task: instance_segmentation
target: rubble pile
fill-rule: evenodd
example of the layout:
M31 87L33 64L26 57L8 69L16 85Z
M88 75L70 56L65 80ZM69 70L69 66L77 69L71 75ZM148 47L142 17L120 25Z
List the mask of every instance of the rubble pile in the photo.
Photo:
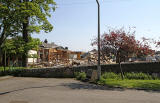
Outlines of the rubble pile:
M61 60L56 60L49 62L41 62L37 64L33 65L39 68L48 67L66 67L79 66L94 65L98 64L97 63L98 58L98 54L97 51L89 51L91 52L84 53L81 55L81 59L76 59L76 58ZM106 56L101 56L101 64L112 64L114 63L113 60Z

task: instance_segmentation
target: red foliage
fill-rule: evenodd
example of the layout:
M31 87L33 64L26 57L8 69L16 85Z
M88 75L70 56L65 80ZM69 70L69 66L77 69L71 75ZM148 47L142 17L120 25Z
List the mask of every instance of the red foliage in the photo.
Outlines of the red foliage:
M111 53L117 56L115 57L118 58L125 58L125 59L130 56L139 56L137 57L144 56L150 54L154 53L153 52L153 50L151 50L147 39L143 38L142 42L139 41L135 39L135 35L134 37L135 31L134 32L130 32L130 31L126 33L126 31L122 29L118 29L120 30L113 30L108 32L110 33L106 33L102 35L101 40L101 49L102 55L105 54L107 55ZM92 43L93 45L97 44L97 40Z
M160 47L160 41L159 41L157 42L156 43L156 47Z
M152 42L154 43L155 41L153 39L149 39L144 37L142 38L142 42L139 42L138 48L139 47L137 52L137 56L140 57L140 56L153 55L154 54L154 50L152 50L149 44Z
M104 43L103 42L105 42L105 45L109 46L113 48L118 51L120 48L124 51L128 53L130 53L134 52L136 47L137 47L137 45L134 35L129 35L124 32L124 31L119 30L117 31L112 31L112 32L108 34L104 34L104 36L103 34L104 38L102 38L102 43L101 42L102 46L101 44L102 48L104 45L103 45Z

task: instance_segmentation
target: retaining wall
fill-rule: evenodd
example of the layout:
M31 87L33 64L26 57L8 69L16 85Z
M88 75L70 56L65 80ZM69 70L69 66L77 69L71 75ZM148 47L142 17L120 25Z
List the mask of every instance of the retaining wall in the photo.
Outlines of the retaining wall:
M140 63L122 63L121 66L123 70L123 72L136 72L151 73L160 73L160 62L142 62ZM119 64L108 64L106 65L101 65L101 67L102 73L107 72L112 72L119 73L120 71ZM77 71L82 71L86 72L91 69L97 69L97 66L84 66L80 67L76 67L74 68L76 72Z
M87 73L87 75L91 76L92 72L92 70L96 70L97 68L97 66L78 66L80 67L76 67L68 68L70 67L56 68L52 68L36 69L25 69L19 70L7 71L6 74L11 75L17 76L30 77L49 77L47 78L56 77L61 78L68 77L74 77L74 72L83 72ZM141 63L122 63L122 66L123 72L140 72L147 73L151 74L156 73L160 74L160 62L145 62ZM102 75L105 72L113 72L118 73L120 72L119 65L120 64L109 64L107 65L102 65L101 67L102 71ZM5 73L1 72L0 71L0 75L2 75Z

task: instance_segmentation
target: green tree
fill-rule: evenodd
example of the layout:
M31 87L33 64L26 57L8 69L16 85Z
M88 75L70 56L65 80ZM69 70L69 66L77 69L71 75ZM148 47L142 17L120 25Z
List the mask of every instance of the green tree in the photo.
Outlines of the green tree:
M29 41L30 42L26 43L23 41L23 37L22 36L18 36L10 39L7 39L2 48L2 50L3 54L6 50L7 56L8 59L13 58L21 58L22 60L22 56L25 52L26 51L31 50L33 49L38 51L39 47L39 46L41 43L41 41L39 39L35 38L31 38L30 36ZM27 52L26 56L28 54Z
M20 2L18 8L20 12L21 20L20 18L22 25L22 29L23 41L24 39L25 43L28 43L29 41L29 34L34 33L34 32L38 33L42 30L46 32L50 32L53 28L53 26L49 23L48 18L49 17L51 17L51 11L54 11L55 9L56 2L55 4L54 0L20 0ZM29 51L25 51L25 53L23 55L23 66L27 66L27 54L25 54Z
M17 13L18 13L16 9L17 7L17 2L18 4L17 0L0 0L0 53L2 56L2 46L5 41L7 37L11 37L16 35L20 33L18 32L22 32L21 31L19 20L20 20L18 15Z
M55 0L0 0L0 49L6 38L10 36L14 36L18 34L22 34L23 40L25 44L29 43L29 39L31 34L35 32L38 33L42 30L47 33L48 32L50 32L53 28L53 27L48 20L48 17L51 17L51 11L52 13L55 9L56 3L53 1ZM25 49L24 52L26 52L22 55L23 57L23 66L27 66L27 55L28 49ZM2 54L1 52L0 54Z

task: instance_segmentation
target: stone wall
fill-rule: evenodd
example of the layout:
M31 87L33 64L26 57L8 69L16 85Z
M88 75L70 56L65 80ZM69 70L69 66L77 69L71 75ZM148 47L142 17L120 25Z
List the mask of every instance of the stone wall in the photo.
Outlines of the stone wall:
M160 62L142 62L140 63L122 63L121 66L123 70L123 72L136 72L151 73L160 73ZM112 72L119 73L120 71L119 64L110 64L106 65L101 65L102 73L107 72ZM75 66L74 71L77 71L82 72L82 71L87 73L89 69L90 70L94 70L92 69L96 70L97 68L97 66L82 66L80 67L76 67Z
M62 78L66 77L66 78L70 77L74 77L74 72L83 72L87 73L87 75L91 76L92 72L92 70L96 70L97 68L96 64L95 66L83 66L68 68L70 67L56 68L51 68L35 69L25 69L19 70L7 71L6 74L11 75L17 76L30 77L46 77L50 78L55 77ZM123 72L140 72L147 73L151 74L156 73L160 74L160 62L145 62L141 63L122 63L122 66ZM101 66L102 70L102 74L106 72L113 72L118 73L120 72L119 65L117 64L109 64L107 65L103 65ZM1 72L0 71L0 75L2 75L5 73Z
M74 72L72 68L44 68L42 69L24 69L18 70L18 69L16 70L8 71L7 70L5 74L7 75L11 75L21 77L35 77L50 78L69 78L74 77ZM4 72L1 72L0 75L4 75Z

